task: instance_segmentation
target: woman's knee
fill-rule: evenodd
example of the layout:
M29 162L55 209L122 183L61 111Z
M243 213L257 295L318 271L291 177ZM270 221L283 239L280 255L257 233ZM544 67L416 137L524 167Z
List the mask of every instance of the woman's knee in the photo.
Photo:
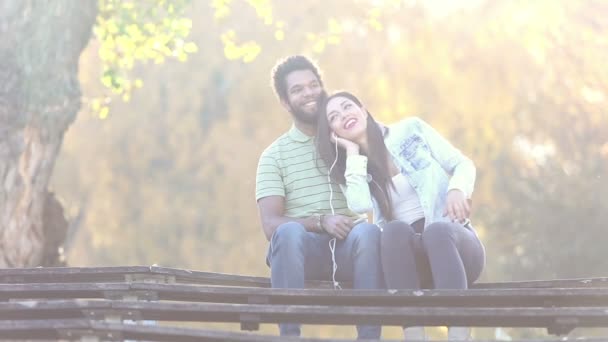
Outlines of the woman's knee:
M470 284L477 280L480 276L482 272L485 267L486 261L485 249L482 243L477 239L472 241L471 240L467 241L466 245L465 256L465 268L467 273L467 277Z
M399 221L395 220L390 222L386 224L382 227L382 234L388 236L402 236L404 235L409 236L415 234L415 232L411 226L403 221Z
M436 222L431 224L425 228L422 234L422 239L425 246L430 246L435 243L442 242L456 242L456 235L455 224L444 222Z
M383 226L382 233L381 241L385 244L392 244L405 242L409 242L416 233L410 225L404 222L400 221L391 221Z

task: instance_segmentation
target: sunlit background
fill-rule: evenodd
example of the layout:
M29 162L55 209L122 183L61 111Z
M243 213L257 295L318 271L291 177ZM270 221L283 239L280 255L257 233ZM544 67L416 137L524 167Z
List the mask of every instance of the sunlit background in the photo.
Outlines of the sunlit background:
M290 116L281 108L270 87L270 70L278 58L292 54L306 53L319 63L328 90L346 89L358 94L378 120L390 123L415 114L424 119L475 161L478 171L474 202L473 220L487 249L487 266L480 281L497 281L602 276L608 276L608 199L608 0L463 0L459 1L325 0L284 1L244 0L192 1L182 25L193 26L182 61L134 64L133 87L128 103L105 90L100 62L102 41L94 39L81 57L80 70L85 106L67 133L51 185L66 209L72 224L65 250L69 266L154 264L208 271L266 276L270 273L264 262L267 245L260 226L254 196L255 170L260 152L290 126ZM354 336L354 329L306 329L306 336ZM518 336L540 336L544 331L526 329L509 333ZM495 330L478 329L476 336L494 337ZM385 336L400 338L398 329L385 329ZM442 336L437 328L430 333Z

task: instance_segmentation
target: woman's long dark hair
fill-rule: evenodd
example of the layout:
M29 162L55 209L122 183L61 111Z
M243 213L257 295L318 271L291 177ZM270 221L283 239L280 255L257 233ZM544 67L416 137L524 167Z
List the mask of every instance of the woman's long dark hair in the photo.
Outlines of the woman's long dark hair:
M371 193L377 202L381 212L387 222L393 220L393 213L389 191L389 187L394 187L388 166L389 154L384 141L382 132L379 126L367 109L367 127L366 131L369 150L367 152L361 151L361 155L366 155L368 159L367 172L372 177L372 181L367 183ZM331 180L339 184L345 184L346 152L342 147L338 146L338 154L336 162L336 145L330 141L331 129L328 122L326 109L329 101L336 97L344 97L349 99L361 108L363 107L361 102L357 97L350 93L345 91L340 91L329 96L324 99L320 112L317 125L317 135L316 144L319 155L329 170L335 162L330 174Z

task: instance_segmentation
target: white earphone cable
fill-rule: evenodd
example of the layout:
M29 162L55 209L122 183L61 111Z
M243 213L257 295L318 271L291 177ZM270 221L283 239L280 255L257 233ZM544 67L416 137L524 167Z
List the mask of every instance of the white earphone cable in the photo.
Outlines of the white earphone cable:
M336 281L337 264L335 256L335 248L337 240L334 236L329 242L329 247L331 252L332 258L332 278L334 289L342 289L338 281ZM329 203L332 215L335 215L335 211L333 205L333 188L331 182L331 175L332 171L336 164L338 160L338 145L337 136L335 136L335 157L334 161L329 170L327 178L330 192L330 196Z

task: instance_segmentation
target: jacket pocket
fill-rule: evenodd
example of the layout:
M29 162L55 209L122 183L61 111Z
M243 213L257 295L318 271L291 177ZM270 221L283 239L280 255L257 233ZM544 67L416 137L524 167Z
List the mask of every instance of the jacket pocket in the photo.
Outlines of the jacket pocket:
M430 166L430 152L428 147L420 136L416 135L412 135L402 142L400 146L400 156L411 165L412 168L417 171L422 170Z

